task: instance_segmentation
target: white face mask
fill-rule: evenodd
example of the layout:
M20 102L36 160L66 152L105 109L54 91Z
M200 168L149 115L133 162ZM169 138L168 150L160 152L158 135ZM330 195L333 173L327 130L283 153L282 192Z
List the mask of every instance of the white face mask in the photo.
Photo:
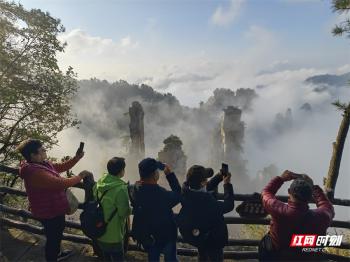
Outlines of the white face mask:
M200 189L198 190L201 192L207 192L206 186L204 186Z
M206 186L204 186L199 189L194 189L190 188L191 191L198 192L207 192Z

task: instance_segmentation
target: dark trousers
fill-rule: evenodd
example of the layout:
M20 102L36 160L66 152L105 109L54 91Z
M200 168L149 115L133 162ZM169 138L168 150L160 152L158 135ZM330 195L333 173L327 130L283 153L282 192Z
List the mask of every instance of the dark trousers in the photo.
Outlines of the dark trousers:
M281 250L276 250L273 245L271 235L270 237L269 233L264 236L260 242L258 249L259 255L259 261L263 262L276 261L299 261L322 260L319 253L304 253L301 248L288 248Z
M166 244L161 246L159 245L155 245L149 248L148 253L148 261L152 262L156 262L160 261L160 255L161 253L164 254L164 261L169 262L176 262L177 260L177 255L176 242L170 242Z
M123 250L118 250L120 251L102 251L103 253L103 261L119 262L123 262L124 260L124 254Z
M262 239L259 244L258 250L259 256L259 261L263 262L266 261L277 261L279 258L278 252L274 249L273 245L272 240L269 233L267 233Z
M65 217L63 214L62 216L58 216L51 219L42 219L40 220L43 225L46 238L45 251L45 255L46 261L57 261L57 257L60 251L61 240L62 240L64 228L65 228Z
M203 262L210 261L215 262L220 261L218 262L223 261L223 248L214 247L210 246L201 246L203 247L198 247L198 261Z

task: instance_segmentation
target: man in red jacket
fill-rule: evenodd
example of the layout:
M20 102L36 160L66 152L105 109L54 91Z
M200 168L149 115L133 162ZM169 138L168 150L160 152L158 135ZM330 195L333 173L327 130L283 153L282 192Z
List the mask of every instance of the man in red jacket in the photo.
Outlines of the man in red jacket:
M265 210L271 215L271 220L269 233L262 239L259 248L259 253L260 261L282 260L306 258L306 254L295 248L289 248L291 238L293 234L306 234L325 235L328 228L335 214L332 204L319 186L313 184L312 179L305 175L300 175L286 170L283 174L272 179L262 191L262 199ZM288 190L289 196L288 203L284 203L277 199L275 195L283 183L293 180ZM318 208L310 210L308 204L313 197Z
M86 176L91 174L86 171L81 172L78 176L74 176L70 178L66 178L60 177L59 173L65 172L70 169L84 156L83 152L79 153L71 159L65 162L58 164L52 163L46 160L47 156L46 151L41 141L33 139L28 139L19 145L17 149L27 161L21 164L20 172L20 176L24 181L32 215L39 220L43 225L46 237L45 256L47 261L59 261L71 255L70 252L60 252L60 245L65 225L65 215L69 209L68 201L66 196L65 189L73 186L82 180Z

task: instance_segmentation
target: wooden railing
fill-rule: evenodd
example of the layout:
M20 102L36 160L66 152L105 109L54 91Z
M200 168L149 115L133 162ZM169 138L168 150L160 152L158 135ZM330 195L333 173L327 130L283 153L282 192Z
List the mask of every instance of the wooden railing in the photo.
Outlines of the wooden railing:
M0 204L0 213L21 218L23 221L7 217L0 216L0 225L11 227L26 231L35 234L44 235L43 227L28 223L27 219L36 220L29 211ZM269 225L271 219L263 218L255 218L255 219L227 216L224 221L228 224L244 224ZM254 259L258 258L258 251L224 251L224 257L230 259ZM250 247L258 247L260 240L242 239L229 239L227 246L231 247L235 246ZM64 233L63 239L77 243L91 244L92 240L83 235ZM2 186L0 189L0 194L8 194L25 197L27 196L26 192L14 188ZM178 248L178 254L185 256L193 256L197 255L197 250L193 248L183 248ZM343 221L335 220L331 222L331 227L350 229L350 221ZM234 198L237 201L251 200L256 199L256 195L240 194L236 194ZM338 261L342 261L346 258L342 256L324 253L324 258ZM79 230L81 229L80 223L73 221L66 221L66 227L69 228ZM349 206L350 200L338 199L333 199L332 201L334 205ZM350 249L350 243L342 243L339 249ZM129 245L129 250L139 250L136 245ZM286 196L277 196L282 201L287 201L288 197ZM85 190L84 185L81 183L75 186ZM179 237L177 242L183 242L183 238ZM78 208L82 209L82 203L80 203ZM222 199L222 194L218 196Z

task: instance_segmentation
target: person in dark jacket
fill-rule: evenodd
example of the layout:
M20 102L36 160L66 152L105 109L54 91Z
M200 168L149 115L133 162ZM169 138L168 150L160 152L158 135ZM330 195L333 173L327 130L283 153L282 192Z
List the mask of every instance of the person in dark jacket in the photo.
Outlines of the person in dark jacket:
M198 249L198 261L223 261L223 247L227 244L228 238L228 232L226 224L224 220L224 214L233 210L234 206L234 196L233 187L230 181L232 175L228 173L224 175L222 170L209 181L208 178L212 177L214 172L211 168L204 168L203 166L195 165L188 170L186 181L183 187L183 197L181 203L182 207L177 219L180 231L185 241L197 247ZM224 183L224 201L219 201L215 198L218 185L223 181Z
M152 158L146 158L139 163L139 167L140 181L137 181L139 185L133 201L144 210L142 214L143 225L147 225L147 231L153 240L149 247L147 249L149 261L159 261L161 252L162 254L163 252L165 261L177 261L176 249L177 231L174 215L172 208L180 203L181 195L181 187L177 178L168 165L162 163ZM157 184L160 174L160 170L164 170L165 175L172 191L169 191Z
M262 191L262 199L265 210L272 216L269 233L263 238L259 247L259 253L260 261L283 260L291 260L308 259L307 254L300 252L294 248L289 246L293 234L303 234L326 235L326 231L330 224L335 214L332 204L322 190L318 185L313 185L312 179L306 175L302 175L286 170L283 174L272 179ZM293 181L288 190L289 195L288 204L284 203L277 199L275 195L284 182ZM317 208L310 211L308 204L312 197L314 198Z

